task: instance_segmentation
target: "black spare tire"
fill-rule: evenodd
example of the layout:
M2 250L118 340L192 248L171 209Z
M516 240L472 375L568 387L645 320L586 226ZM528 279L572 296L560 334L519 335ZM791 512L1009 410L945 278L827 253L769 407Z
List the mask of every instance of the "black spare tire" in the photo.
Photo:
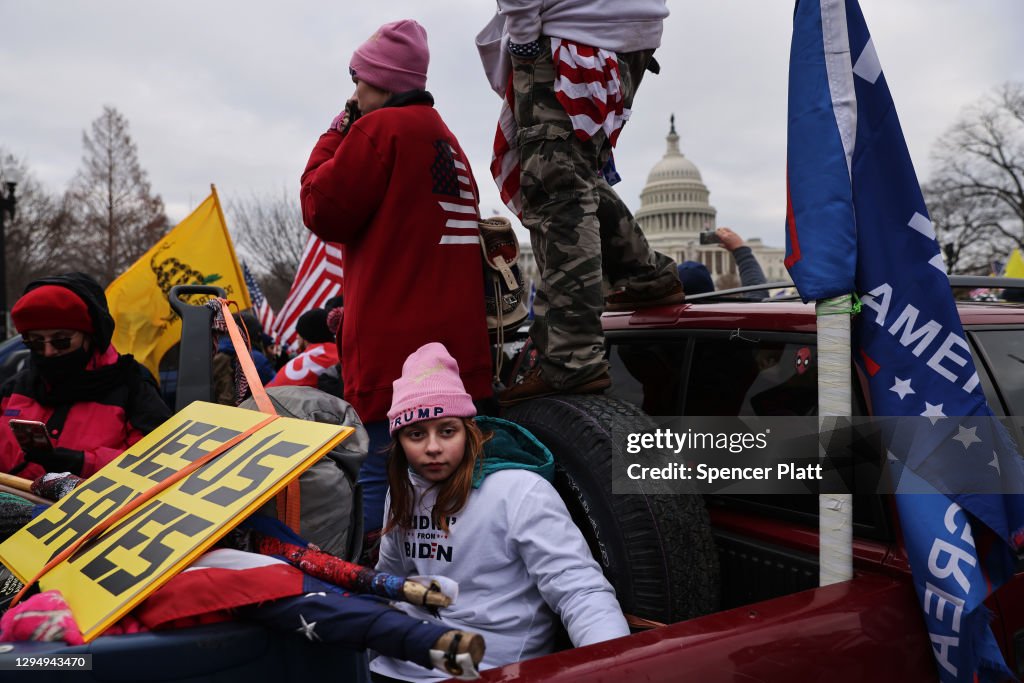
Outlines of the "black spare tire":
M615 590L624 612L667 624L716 611L719 597L718 558L702 496L694 495L612 494L613 449L624 450L623 433L656 430L654 422L636 406L617 399L601 396L560 395L532 400L505 410L504 417L528 429L553 452L556 465L555 485Z

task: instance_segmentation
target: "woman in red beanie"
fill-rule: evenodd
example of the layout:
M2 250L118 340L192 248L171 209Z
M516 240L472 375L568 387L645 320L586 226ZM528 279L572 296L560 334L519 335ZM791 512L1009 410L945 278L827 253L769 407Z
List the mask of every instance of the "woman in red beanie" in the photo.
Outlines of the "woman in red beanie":
M467 392L476 400L491 397L491 363L484 309L481 251L478 240L478 190L466 155L433 106L433 97L425 90L429 55L425 29L413 20L400 20L382 26L354 52L348 67L356 87L347 107L353 114L340 113L316 144L302 178L301 199L305 225L323 240L344 244L345 312L339 341L344 350L342 369L345 399L355 408L370 434L370 454L359 473L364 493L365 528L368 533L381 528L387 483L383 448L389 441L386 417L392 394L392 380L400 374L403 358L431 340L443 343L458 363Z
M31 283L11 311L11 318L31 352L29 366L9 380L0 391L3 423L0 427L0 471L34 479L46 472L70 472L87 478L171 416L170 411L160 397L151 374L129 355L120 355L110 343L114 325L102 288L90 277L78 272L39 279ZM12 419L44 422L52 447L22 449L9 424Z

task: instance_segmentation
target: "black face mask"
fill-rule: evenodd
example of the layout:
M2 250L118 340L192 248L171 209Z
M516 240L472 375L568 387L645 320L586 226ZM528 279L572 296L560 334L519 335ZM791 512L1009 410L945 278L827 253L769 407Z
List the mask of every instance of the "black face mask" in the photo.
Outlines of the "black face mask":
M35 354L31 357L34 365L45 380L50 384L54 384L73 380L85 371L85 367L92 355L90 351L81 347L66 354L48 357Z

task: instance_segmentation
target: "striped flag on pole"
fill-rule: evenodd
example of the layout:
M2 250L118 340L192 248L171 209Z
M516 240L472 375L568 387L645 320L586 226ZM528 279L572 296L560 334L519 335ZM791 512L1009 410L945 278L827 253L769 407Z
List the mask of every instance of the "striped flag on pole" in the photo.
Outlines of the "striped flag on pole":
M295 327L298 318L306 311L323 306L327 300L342 293L343 287L342 248L337 244L324 242L310 232L293 284L277 318L274 337L281 344L291 347L299 340Z
M254 312L262 329L267 332L273 331L275 322L275 315L273 310L263 293L261 288L249 269L247 264L243 261L242 266L245 283L248 289Z

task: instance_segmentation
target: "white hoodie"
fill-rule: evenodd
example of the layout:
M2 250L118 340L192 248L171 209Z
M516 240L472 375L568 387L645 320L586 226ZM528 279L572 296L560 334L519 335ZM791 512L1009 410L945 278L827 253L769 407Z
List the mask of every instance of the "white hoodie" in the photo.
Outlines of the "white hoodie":
M399 575L442 575L459 582L459 595L454 605L439 612L443 622L453 628L482 633L486 642L486 653L481 668L491 668L550 653L558 614L575 647L628 635L629 631L614 593L554 488L540 475L516 468L490 473L478 489L473 490L464 509L451 519L449 532L431 528L430 513L437 491L415 473L409 473L420 504L416 506L414 530L393 530L383 537L377 569ZM405 661L379 657L371 663L371 670L384 675L409 680L440 680L446 676ZM427 612L408 605L400 606L418 619L435 619Z

